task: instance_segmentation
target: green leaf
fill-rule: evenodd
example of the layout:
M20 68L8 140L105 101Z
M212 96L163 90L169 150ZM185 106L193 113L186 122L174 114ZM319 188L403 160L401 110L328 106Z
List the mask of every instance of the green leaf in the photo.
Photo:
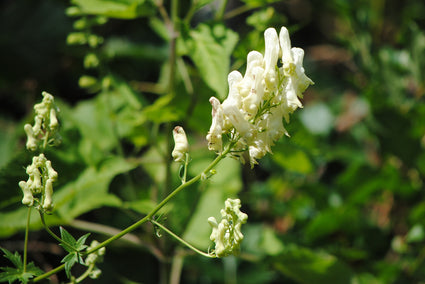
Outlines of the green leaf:
M304 109L300 114L301 121L304 125L310 132L314 134L325 135L329 133L334 127L335 119L330 109L326 104L322 103L315 103L317 104L307 105Z
M124 204L126 208L134 210L142 214L147 214L149 213L155 208L156 204L156 203L149 199L145 199L141 200L137 200L129 202L127 202Z
M59 190L55 195L55 200L57 211L60 217L68 221L88 211L105 206L121 206L122 204L121 200L113 194L108 193L109 184L116 175L122 173L126 172L134 168L136 164L118 157L113 157L103 162L99 169L92 167L87 168L78 178L75 182L69 183Z
M78 257L77 253L73 252L74 253L70 253L62 259L61 263L65 263L65 271L68 278L71 278L71 268L77 263L79 258Z
M144 120L152 121L156 123L162 123L167 122L176 121L182 118L185 114L183 111L176 108L173 102L174 96L172 95L166 95L159 98L152 104L144 108L142 114Z
M9 259L13 263L16 268L8 267L0 267L3 272L0 273L0 282L6 282L13 283L14 281L18 281L22 283L26 283L35 276L42 275L43 271L37 267L31 262L27 264L25 273L23 270L24 265L23 264L21 256L18 252L12 253L6 249L2 248L1 249L4 253L5 258Z
M278 142L273 149L273 155L270 155L271 159L275 162L281 167L289 171L303 174L307 174L313 171L314 167L310 159L307 155L305 151L299 148L292 144L285 141L286 142Z
M60 245L67 251L71 253L75 251L75 247L76 241L74 237L70 234L61 226L60 228L61 238L63 241Z
M86 246L85 243L87 239L90 235L90 233L88 233L84 235L78 239L76 243L76 247L77 251L81 251L80 252L86 248L87 248L87 244Z
M16 268L23 268L22 258L18 252L15 252L14 254L7 250L8 249L1 248L1 249L4 253L4 257L8 259L13 263Z
M146 0L122 0L118 1L108 0L72 0L73 4L78 6L82 13L86 14L106 16L106 17L122 19L132 19L153 14L154 10L154 6L152 1Z
M273 259L274 265L279 272L299 283L305 283L326 284L330 283L337 284L350 284L353 276L353 273L349 267L335 257L324 252L317 252L304 248L292 246L283 251L280 255Z
M208 86L217 93L217 96L221 99L225 98L227 87L227 77L229 72L230 62L230 57L238 39L238 35L236 33L222 25L218 24L213 26L209 26L205 24L200 24L198 27L190 32L189 49L189 54L200 73L201 77Z

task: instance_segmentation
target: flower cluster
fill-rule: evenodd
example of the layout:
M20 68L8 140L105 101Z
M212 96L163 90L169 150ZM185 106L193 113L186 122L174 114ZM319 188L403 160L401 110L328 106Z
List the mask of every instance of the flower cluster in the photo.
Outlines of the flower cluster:
M289 123L289 115L302 105L299 99L306 88L314 82L305 75L303 65L304 51L300 48L291 48L288 30L282 26L279 37L275 29L270 28L265 31L265 56L255 50L248 53L246 72L244 76L237 71L232 71L228 76L229 92L228 97L221 103L216 97L211 97L210 102L212 106L212 123L207 136L208 148L219 153L223 150L222 134L228 134L234 144L232 153L244 163L245 159L240 153L246 150L249 152L249 161L252 166L257 163L256 160L262 158L267 152L271 152L271 146L287 132L283 124L283 118Z
M220 211L222 218L221 222L217 224L217 220L213 217L208 218L208 221L212 228L212 232L210 238L215 244L215 249L211 253L218 257L228 256L235 253L239 251L240 244L244 237L241 231L241 225L246 223L248 216L244 213L240 211L241 203L239 199L232 199L228 198L225 202L225 208Z
M24 195L22 201L22 203L29 206L33 206L34 202L38 195L42 197L38 199L38 202L44 210L49 211L53 209L53 203L52 199L53 189L52 183L57 180L58 173L52 168L51 162L47 160L43 153L39 155L33 157L31 165L27 166L26 172L29 176L28 181L19 181L19 186L22 190Z
M85 265L89 267L90 271L89 277L93 279L97 279L101 274L101 270L100 269L96 267L96 263L99 263L103 261L103 257L105 253L105 247L103 247L98 250L88 255L85 261ZM89 247L88 246L87 250L90 250L98 246L99 244L100 243L95 240L93 240Z
M47 142L53 142L48 140L49 138L54 137L57 133L59 123L56 115L58 110L54 103L54 97L50 94L46 92L42 92L43 98L42 102L34 106L35 114L35 122L34 127L27 123L24 127L27 137L27 141L26 146L28 150L34 151L38 148L38 144L41 140L43 143L45 148Z

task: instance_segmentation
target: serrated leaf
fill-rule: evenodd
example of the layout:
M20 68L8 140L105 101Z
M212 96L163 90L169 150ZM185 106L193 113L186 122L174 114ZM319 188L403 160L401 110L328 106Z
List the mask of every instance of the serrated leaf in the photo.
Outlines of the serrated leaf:
M222 99L226 96L227 84L227 78L229 71L231 54L238 40L238 36L236 33L222 25L209 26L205 24L200 24L198 27L190 32L191 39L189 41L190 51L188 55L191 57L205 83L213 90L216 92L218 97Z
M15 252L14 254L6 249L2 248L1 249L4 253L4 257L8 259L13 263L16 268L23 268L22 258L18 252Z
M90 233L88 233L84 235L78 239L76 243L76 247L77 251L81 251L85 249L86 247L87 249L87 245L85 245L86 239L89 237Z
M72 277L71 276L71 269L76 262L78 262L78 257L77 253L73 252L74 253L70 253L63 258L61 262L61 263L65 263L65 271L68 278Z
M67 251L71 253L75 251L76 239L70 234L61 226L60 229L61 238L63 242L59 245L61 246Z
M31 262L27 264L25 273L23 270L23 264L22 259L19 253L15 252L14 254L9 251L5 249L1 248L4 253L4 256L8 259L14 264L16 268L8 267L2 267L0 268L3 272L0 273L0 282L6 282L13 283L14 281L18 281L22 283L26 283L35 276L42 275L43 271L37 267Z

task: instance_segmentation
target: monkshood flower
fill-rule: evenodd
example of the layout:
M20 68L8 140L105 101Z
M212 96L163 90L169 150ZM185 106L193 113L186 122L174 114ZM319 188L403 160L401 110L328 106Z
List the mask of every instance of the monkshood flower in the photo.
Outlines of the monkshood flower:
M56 137L57 132L59 125L58 120L56 115L58 110L54 103L54 97L50 94L46 92L42 92L43 98L42 102L34 106L35 114L35 122L33 126L27 123L24 127L27 137L27 141L26 146L28 150L35 151L38 147L40 142L46 146L45 142L46 143L56 143L58 139L55 139L47 141L49 138Z
M303 64L304 51L300 48L291 48L288 30L282 26L279 37L275 29L270 28L265 31L265 52L264 56L258 51L249 52L247 58L247 68L244 76L237 71L233 71L228 75L229 93L227 98L221 103L217 98L213 97L209 100L212 106L212 123L207 137L209 149L221 153L223 149L223 136L229 137L229 141L233 143L232 155L245 163L245 158L242 152L249 151L249 161L252 166L269 151L274 143L284 135L289 135L284 126L283 119L288 123L290 114L302 106L300 99L309 85L314 84L312 80L305 75ZM281 57L281 64L278 62Z
M19 185L22 190L24 195L22 201L22 203L28 206L34 206L34 200L37 200L43 209L50 212L53 208L53 202L52 198L53 192L53 184L57 179L58 174L52 167L51 162L47 160L43 153L39 155L33 157L31 165L27 166L26 172L29 176L28 181L20 181Z
M239 199L232 199L228 198L225 202L225 209L220 210L222 218L219 224L213 216L207 219L212 228L212 232L210 238L215 244L215 248L210 253L218 257L229 256L227 255L235 254L239 252L240 245L244 237L241 231L241 225L247 223L248 215L240 211L241 203Z
M175 162L184 162L185 160L186 154L188 151L188 147L189 147L187 138L184 129L180 126L176 126L173 130L173 136L175 144L175 146L172 152L172 156Z

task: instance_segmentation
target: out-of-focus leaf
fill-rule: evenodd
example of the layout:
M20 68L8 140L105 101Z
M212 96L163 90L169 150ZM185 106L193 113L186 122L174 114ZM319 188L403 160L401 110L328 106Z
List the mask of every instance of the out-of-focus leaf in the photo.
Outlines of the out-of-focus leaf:
M263 7L268 5L274 2L276 2L279 0L243 0L243 1L247 6L252 7Z
M86 212L104 206L120 206L122 202L119 198L112 194L108 193L109 184L114 177L118 174L126 172L134 168L137 165L121 158L115 157L107 160L103 163L99 169L92 167L87 168L79 177L76 181L66 185L55 193L54 198L55 205L57 209L57 213L65 220L69 221Z
M304 248L294 246L290 246L283 252L272 260L277 270L286 276L294 280L298 283L303 283L308 284L312 283L321 284L327 284L331 283L336 284L350 284L354 274L348 266L333 256L324 252L317 252Z
M313 171L313 167L312 163L307 155L303 150L295 148L294 146L288 143L279 143L273 150L274 154L270 156L279 166L290 171L305 174L311 173Z
M323 103L318 103L311 105L307 105L300 114L301 121L304 125L311 133L316 134L325 135L329 133L334 126L334 117L330 110L328 106Z
M151 17L149 21L149 24L154 31L163 39L166 41L169 41L170 39L170 35L169 30L168 30L166 25L163 21L156 17Z
M202 78L209 87L216 92L218 97L221 99L225 98L227 87L227 76L229 72L231 54L238 40L238 36L236 33L222 25L209 26L205 24L200 24L198 27L190 32L190 37L189 44L190 48L189 55L198 69Z
M168 57L167 48L165 45L161 46L156 46L151 44L143 43L136 43L129 40L125 38L113 37L106 40L106 41L102 48L102 50L108 58L114 59L115 58L130 58L133 60L146 60L165 61Z
M282 14L277 13L275 9L273 7L269 6L265 6L264 8L254 12L248 17L246 21L248 25L250 25L262 34L267 28L275 26L282 26L286 21L286 16ZM279 33L279 30L276 31Z
M174 107L172 103L174 96L170 95L165 95L158 99L152 104L143 109L141 116L146 120L152 121L156 123L161 123L174 121L178 120L184 115L182 111Z
M94 15L106 16L106 17L122 19L132 19L140 17L149 15L155 12L154 5L152 1L146 0L122 0L118 1L110 0L72 0L72 3L80 8L81 12L85 14Z
M23 127L22 129L16 128L15 124L9 123L5 122L7 121L0 121L1 125L0 130L0 153L2 153L0 156L0 168L1 168L6 165L13 156L15 152L15 148L17 140L17 136L16 133L20 130L22 134L23 132Z
M142 214L146 214L150 213L155 207L156 205L152 200L146 199L142 199L144 200L137 200L125 203L124 206L126 208L134 210Z
M425 238L425 231L423 225L419 224L414 225L409 231L406 236L406 241L410 243L413 242L422 242Z
M356 211L350 208L340 207L323 211L317 216L308 224L304 230L305 237L309 240L314 240L333 233L340 230L354 230L358 227L359 221L359 217L356 213ZM346 224L350 224L349 228Z

